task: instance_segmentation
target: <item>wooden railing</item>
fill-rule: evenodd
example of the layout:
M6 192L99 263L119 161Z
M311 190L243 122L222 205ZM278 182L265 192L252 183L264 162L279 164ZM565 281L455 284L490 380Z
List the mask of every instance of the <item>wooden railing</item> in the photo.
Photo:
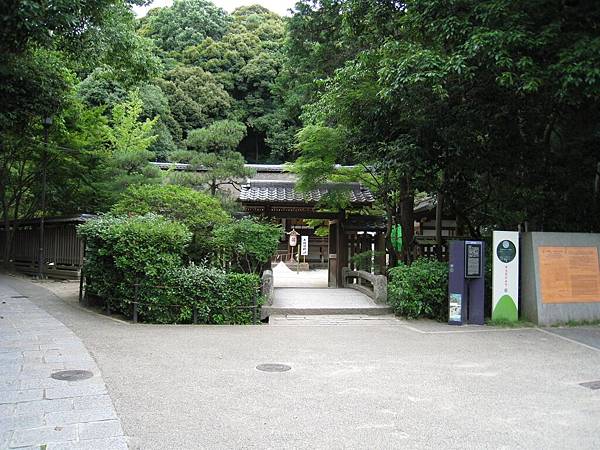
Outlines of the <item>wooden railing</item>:
M361 270L355 271L345 267L342 270L342 283L345 288L353 288L365 294L374 300L375 303L380 304L385 304L387 301L387 278L383 275L377 275Z

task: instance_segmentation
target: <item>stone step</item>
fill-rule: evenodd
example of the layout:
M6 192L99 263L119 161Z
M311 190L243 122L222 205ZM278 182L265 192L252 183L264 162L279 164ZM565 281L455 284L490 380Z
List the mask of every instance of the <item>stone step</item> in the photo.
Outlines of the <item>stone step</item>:
M393 311L391 307L383 305L374 305L370 306L362 306L348 307L338 306L326 307L290 307L268 306L262 306L262 312L264 317L275 315L281 316L292 315L306 316L311 315L357 315L374 316L389 315L393 313Z
M367 326L372 325L376 326L389 325L398 325L402 322L392 314L378 315L359 315L361 314L351 315L341 314L339 315L271 315L269 318L269 325L274 326L329 326L333 325L346 326L350 325L361 326Z

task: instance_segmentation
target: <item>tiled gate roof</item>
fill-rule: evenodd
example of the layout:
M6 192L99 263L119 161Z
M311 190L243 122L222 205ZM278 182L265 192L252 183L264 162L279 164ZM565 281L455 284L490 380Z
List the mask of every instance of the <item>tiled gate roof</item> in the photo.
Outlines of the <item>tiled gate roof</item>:
M351 206L370 206L374 201L374 197L370 190L359 183L326 183L311 191L306 193L302 193L295 190L295 183L288 181L260 180L251 180L248 184L242 185L239 200L243 203L247 203L274 204L278 205L293 204L315 205L327 194L336 190L349 192Z

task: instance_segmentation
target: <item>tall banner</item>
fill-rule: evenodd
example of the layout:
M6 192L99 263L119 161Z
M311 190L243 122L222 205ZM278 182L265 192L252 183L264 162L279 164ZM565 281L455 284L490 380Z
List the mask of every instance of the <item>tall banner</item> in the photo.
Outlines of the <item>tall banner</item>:
M519 233L510 231L493 231L493 277L492 290L493 294L492 301L492 320L499 320L518 321L519 265Z

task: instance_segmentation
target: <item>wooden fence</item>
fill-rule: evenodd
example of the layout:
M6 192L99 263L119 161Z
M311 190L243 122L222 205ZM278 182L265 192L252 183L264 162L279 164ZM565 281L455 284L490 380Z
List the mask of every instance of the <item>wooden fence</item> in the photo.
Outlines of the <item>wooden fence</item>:
M44 265L42 273L49 278L70 279L75 279L79 277L83 262L84 246L82 241L77 235L75 226L86 221L89 216L82 215L73 217L49 218L45 220L44 231ZM40 222L39 218L32 220L11 222L10 229L13 234L9 259L9 267L14 270L28 274L38 274L38 269ZM4 265L3 260L6 230L0 224L0 263Z

